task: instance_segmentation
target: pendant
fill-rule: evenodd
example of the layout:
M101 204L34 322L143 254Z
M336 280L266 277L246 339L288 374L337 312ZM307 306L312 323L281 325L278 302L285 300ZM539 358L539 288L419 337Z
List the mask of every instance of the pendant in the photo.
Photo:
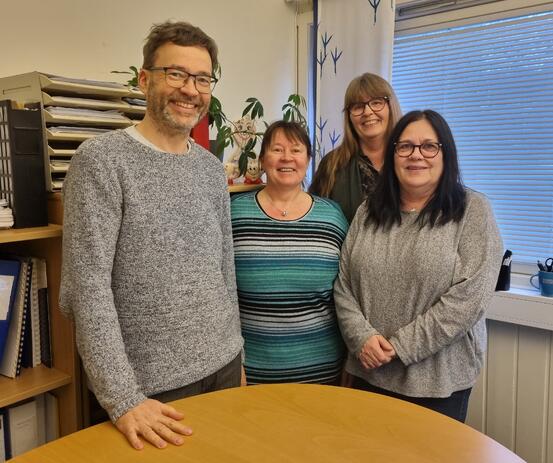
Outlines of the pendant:
M285 217L288 215L288 211L287 210L283 210L282 212L281 210L281 214L284 218Z

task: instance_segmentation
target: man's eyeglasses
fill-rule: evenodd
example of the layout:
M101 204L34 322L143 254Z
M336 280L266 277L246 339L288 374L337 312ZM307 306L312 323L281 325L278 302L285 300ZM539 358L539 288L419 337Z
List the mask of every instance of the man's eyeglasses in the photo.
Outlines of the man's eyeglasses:
M193 79L196 89L199 93L210 94L213 90L218 80L214 77L203 74L192 74L181 69L169 67L153 67L146 69L150 71L164 71L166 83L173 88L182 88L187 82L189 78Z
M365 110L365 107L368 105L373 112L377 112L381 111L389 100L389 97L385 96L381 97L376 97L364 102L359 102L351 104L348 108L349 113L353 116L358 116L362 115Z
M427 142L420 144L415 144L408 142L398 142L394 143L395 149L395 154L401 157L408 157L412 155L415 148L419 148L421 155L425 158L434 158L439 152L442 146L442 143L432 142Z

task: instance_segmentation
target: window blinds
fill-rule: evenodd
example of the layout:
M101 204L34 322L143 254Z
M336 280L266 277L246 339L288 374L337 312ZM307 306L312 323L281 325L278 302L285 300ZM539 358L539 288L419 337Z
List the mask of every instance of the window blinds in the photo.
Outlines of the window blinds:
M466 185L487 195L492 203L506 248L513 250L513 260L523 263L532 263L553 255L553 11L521 17L396 37L394 46L393 85L404 111L429 108L440 112L450 124L457 144L463 178Z

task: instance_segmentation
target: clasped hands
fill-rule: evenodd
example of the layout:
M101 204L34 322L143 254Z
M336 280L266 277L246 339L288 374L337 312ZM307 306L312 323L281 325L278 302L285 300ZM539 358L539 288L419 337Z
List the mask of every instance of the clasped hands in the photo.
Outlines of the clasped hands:
M362 365L367 369L374 369L390 362L390 361L397 356L395 350L388 340L381 335L373 335L366 341L358 355L358 358Z

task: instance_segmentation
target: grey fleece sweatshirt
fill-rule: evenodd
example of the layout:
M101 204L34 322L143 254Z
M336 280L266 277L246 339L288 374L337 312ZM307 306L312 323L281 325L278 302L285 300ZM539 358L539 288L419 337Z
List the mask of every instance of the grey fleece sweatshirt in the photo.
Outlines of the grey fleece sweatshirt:
M114 131L82 143L74 157L64 185L64 212L63 257L60 306L74 317L79 354L98 400L114 421L149 395L181 387L204 378L229 363L240 353L243 342L240 331L235 279L229 201L223 167L214 156L194 143L188 155L177 155L156 151L132 138L125 131Z
M365 204L359 207L341 251L340 272L334 287L336 310L343 336L350 352L346 367L347 371L378 387L412 397L449 397L453 392L471 387L475 382L481 367L486 346L485 311L491 299L500 267L502 254L502 244L493 214L487 201L481 194L467 190L467 210L459 223L449 223L441 227L419 229L416 223L418 213L403 213L401 226L394 226L389 232L377 231L364 225L366 214ZM366 370L356 358L368 337L379 333L390 340L399 358L379 368Z

